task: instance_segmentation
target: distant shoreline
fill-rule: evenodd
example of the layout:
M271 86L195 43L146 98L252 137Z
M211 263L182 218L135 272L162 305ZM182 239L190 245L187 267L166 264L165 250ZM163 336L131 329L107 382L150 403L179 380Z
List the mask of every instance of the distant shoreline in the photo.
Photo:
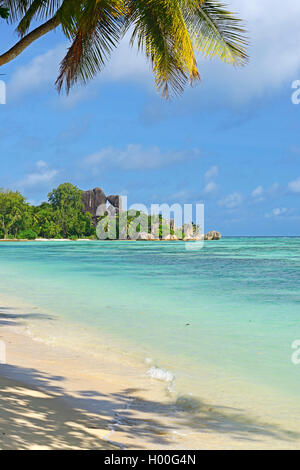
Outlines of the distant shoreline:
M176 240L172 239L150 239L146 240L126 239L127 240L121 239L109 239L105 240L93 239L75 239L77 240L69 239L36 239L32 240L28 239L0 239L0 242L42 242L40 243L47 242L97 242L101 241L108 242L120 242L118 241L125 242L139 242L143 241L150 242L196 242L200 240L194 239L196 240L187 239L189 240L179 239Z
M114 242L119 242L117 241L126 242L126 241L133 242L138 242L142 241L153 242L195 242L200 240L194 239L186 239L188 240L180 239L175 240L165 239L153 239L143 240L125 239L127 240L122 239L118 239L114 240L110 239L105 240L93 239L74 239L76 240L70 239L36 239L32 240L28 239L0 239L0 243L11 242L57 242L97 242L101 241ZM300 238L300 235L229 235L221 237L224 239L239 238L251 239L258 238ZM218 240L204 240L207 241L220 241Z

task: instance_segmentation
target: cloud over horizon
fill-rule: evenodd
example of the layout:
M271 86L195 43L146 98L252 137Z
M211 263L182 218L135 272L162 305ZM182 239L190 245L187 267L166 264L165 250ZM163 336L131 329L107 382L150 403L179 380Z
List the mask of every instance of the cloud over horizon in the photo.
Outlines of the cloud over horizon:
M111 146L104 148L99 151L89 155L83 159L84 165L93 169L93 171L100 171L101 169L117 167L127 171L133 170L136 171L153 170L162 168L171 165L186 162L196 157L200 157L201 153L198 149L186 150L170 150L164 151L156 146L146 148L138 144L129 144L126 148L120 149Z

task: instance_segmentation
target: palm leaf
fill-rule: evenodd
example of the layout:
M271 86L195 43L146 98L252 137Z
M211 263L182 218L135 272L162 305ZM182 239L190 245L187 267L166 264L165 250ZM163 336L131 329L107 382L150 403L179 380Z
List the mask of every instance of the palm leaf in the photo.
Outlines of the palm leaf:
M66 35L72 37L73 42L61 64L60 69L60 73L56 82L57 89L60 91L65 83L66 92L68 93L72 85L79 81L85 83L96 75L98 71L101 71L112 50L116 47L121 37L124 23L124 2L117 0L103 0L99 3L98 0L89 0L79 15L73 17L71 23L68 19L64 22L63 14L66 12L62 11L62 27Z
M71 45L61 64L59 76L56 83L58 91L65 85L67 93L71 86L79 81L85 83L101 71L112 51L126 31L132 31L131 46L136 42L139 50L143 51L152 65L156 87L167 97L170 89L175 93L181 93L188 82L192 83L200 78L194 52L199 51L207 57L219 57L222 61L235 65L244 65L248 59L246 51L247 41L241 21L222 4L214 0L0 0L0 8L10 11L9 22L18 22L17 30L23 37L28 31L32 22L48 19L55 19L55 26L60 23L64 35L71 41Z
M2 0L1 2L1 6L2 8L6 8L8 9L10 13L9 18L9 22L12 23L16 21L19 21L23 17L26 12L27 9L31 2L30 0Z
M234 14L228 11L225 6L215 1L207 0L199 4L193 11L192 7L187 14L187 21L193 43L196 49L209 58L218 57L223 61L235 65L244 65L248 59L246 49L248 42L245 36L245 30L241 24L241 20L234 16ZM194 3L194 0L188 0L190 4Z
M189 78L191 82L199 77L197 69L192 45L185 22L179 0L133 0L130 5L130 10L131 14L127 23L127 30L133 25L133 32L131 40L132 46L136 40L138 48L143 51L151 62L156 81L156 85L165 97L169 95L169 86L176 93L181 93Z
M0 6L0 17L6 19L8 19L9 15L9 9L4 7Z
M58 9L61 8L62 0L33 0L31 4L28 7L26 11L18 25L17 28L18 33L22 36L26 34L30 27L32 20L37 20L35 19L44 20L50 18L56 14Z

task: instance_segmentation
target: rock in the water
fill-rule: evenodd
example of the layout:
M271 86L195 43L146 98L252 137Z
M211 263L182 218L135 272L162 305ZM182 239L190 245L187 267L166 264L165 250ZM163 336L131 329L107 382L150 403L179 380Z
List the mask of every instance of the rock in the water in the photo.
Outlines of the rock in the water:
M163 240L167 240L165 241L170 240L174 241L179 239L178 238L176 235L174 235L168 234L167 236L166 234L166 236L161 239Z
M194 237L194 240L199 241L204 240L205 237L204 234L198 233L196 233Z
M137 236L136 240L142 241L143 240L153 240L154 238L154 237L150 232L150 234L146 232L141 232L137 234Z
M193 223L189 223L184 225L184 237L185 239L189 239L193 238L194 234L194 228L192 224Z
M211 231L204 235L204 240L217 240L221 239L221 235L220 232L215 231Z
M195 235L188 237L184 237L184 241L200 241L204 240L204 235L202 234L195 234Z

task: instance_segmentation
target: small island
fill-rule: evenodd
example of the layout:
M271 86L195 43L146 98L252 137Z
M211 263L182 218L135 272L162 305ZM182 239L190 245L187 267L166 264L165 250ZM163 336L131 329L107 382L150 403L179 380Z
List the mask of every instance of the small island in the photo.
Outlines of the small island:
M219 232L211 231L204 235L202 228L192 222L177 227L174 218L166 219L160 214L149 215L145 212L133 209L123 211L121 195L106 195L100 187L86 192L69 183L63 183L48 194L48 202L44 202L37 206L29 204L21 193L17 191L0 189L0 241L23 241L32 240L41 241L60 240L64 241L91 240L125 240L148 241L180 241L218 240L222 237Z

